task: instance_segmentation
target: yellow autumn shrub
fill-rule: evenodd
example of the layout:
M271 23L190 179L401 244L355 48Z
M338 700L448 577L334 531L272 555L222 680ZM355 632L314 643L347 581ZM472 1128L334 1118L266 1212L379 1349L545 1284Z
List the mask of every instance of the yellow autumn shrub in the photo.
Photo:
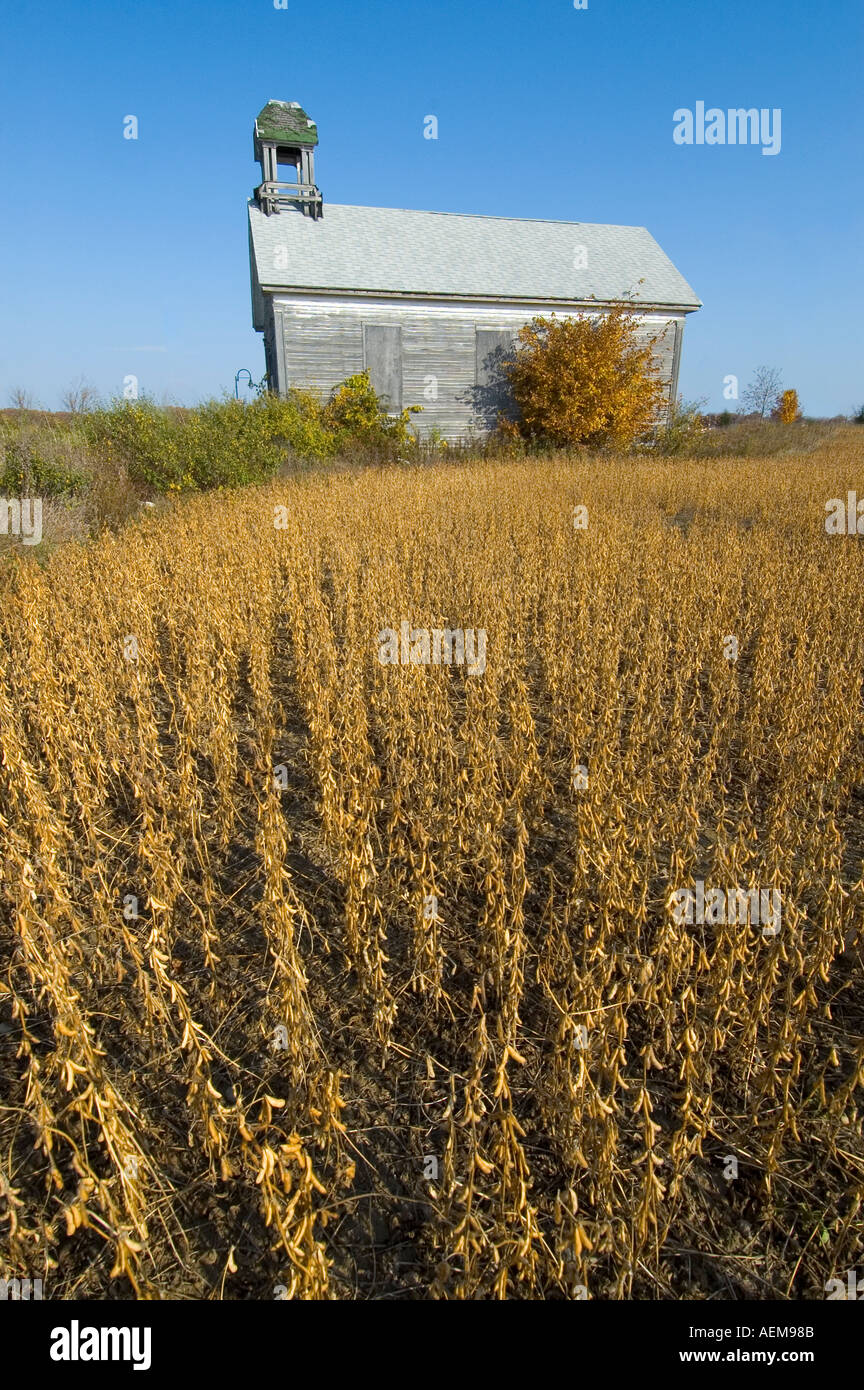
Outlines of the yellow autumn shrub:
M648 432L656 422L665 395L654 362L651 343L640 345L637 340L638 317L629 307L619 305L599 316L535 318L518 332L516 353L504 367L519 414L514 427L522 436L564 447L581 445L626 448Z
M784 424L793 423L800 418L800 409L797 392L793 389L786 389L779 395L774 413L774 417Z

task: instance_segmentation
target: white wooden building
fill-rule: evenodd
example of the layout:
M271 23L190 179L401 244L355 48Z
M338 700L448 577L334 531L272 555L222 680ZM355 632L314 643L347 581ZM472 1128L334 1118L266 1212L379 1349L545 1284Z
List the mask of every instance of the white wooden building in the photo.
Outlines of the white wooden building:
M698 297L646 229L637 227L505 218L324 203L313 174L317 129L297 104L271 101L260 113L255 125L255 153L262 165L262 181L248 205L254 327L263 334L270 389L312 388L325 395L348 376L367 368L376 390L394 412L414 404L424 408L413 420L420 433L436 428L444 439L454 440L490 429L506 396L500 364L519 328L537 315L599 313L628 295L640 314L640 335L658 340L654 351L669 400L675 400L685 316L701 306Z

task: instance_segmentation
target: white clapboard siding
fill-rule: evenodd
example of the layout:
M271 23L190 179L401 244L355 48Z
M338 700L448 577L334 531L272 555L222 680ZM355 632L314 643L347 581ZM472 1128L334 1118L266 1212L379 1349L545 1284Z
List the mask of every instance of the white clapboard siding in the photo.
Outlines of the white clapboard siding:
M477 330L515 337L518 329L537 315L550 313L545 305L456 304L443 301L373 297L294 294L272 296L270 324L275 337L275 361L271 369L283 391L291 387L310 388L325 396L347 377L365 369L364 332L365 326L401 327L402 406L422 405L422 413L413 419L420 434L436 429L451 442L488 428L491 421L485 408L484 373L478 375ZM684 316L659 313L644 314L637 335L642 343L656 336L654 355L668 397L677 390L677 367ZM591 312L577 306L556 308L558 315ZM264 327L270 368L269 332Z

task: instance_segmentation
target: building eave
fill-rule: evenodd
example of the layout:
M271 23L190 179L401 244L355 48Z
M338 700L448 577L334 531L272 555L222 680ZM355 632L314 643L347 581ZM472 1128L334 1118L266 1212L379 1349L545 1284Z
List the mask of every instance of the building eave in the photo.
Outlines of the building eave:
M465 295L432 291L426 292L384 290L371 287L367 288L276 284L260 284L262 294L308 297L367 299L385 299L423 303L434 301L460 304L525 305L581 309L606 308L627 303L634 311L685 314L694 312L703 307L702 301L687 304L607 299L572 300L545 297L529 298L522 296L497 296L485 294Z

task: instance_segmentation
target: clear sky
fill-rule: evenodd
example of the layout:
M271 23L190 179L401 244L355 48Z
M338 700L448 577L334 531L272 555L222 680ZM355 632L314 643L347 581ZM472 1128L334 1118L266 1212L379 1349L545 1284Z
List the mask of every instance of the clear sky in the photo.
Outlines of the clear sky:
M846 414L863 403L861 78L864 67L864 4L855 0L589 0L585 10L568 0L307 0L192 0L3 0L0 55L0 405L20 386L48 407L59 407L63 389L83 378L104 395L118 394L128 373L155 397L187 404L230 388L239 367L264 375L263 341L252 331L245 204L259 173L252 154L253 118L269 98L299 101L319 125L316 178L328 202L646 226L705 303L686 323L680 386L683 395L722 410L724 376L746 379L762 363L778 367L809 415ZM675 144L673 112L708 107L781 109L781 152L765 156L760 146ZM125 116L138 117L139 139L123 139ZM438 118L438 140L423 139L424 117Z

